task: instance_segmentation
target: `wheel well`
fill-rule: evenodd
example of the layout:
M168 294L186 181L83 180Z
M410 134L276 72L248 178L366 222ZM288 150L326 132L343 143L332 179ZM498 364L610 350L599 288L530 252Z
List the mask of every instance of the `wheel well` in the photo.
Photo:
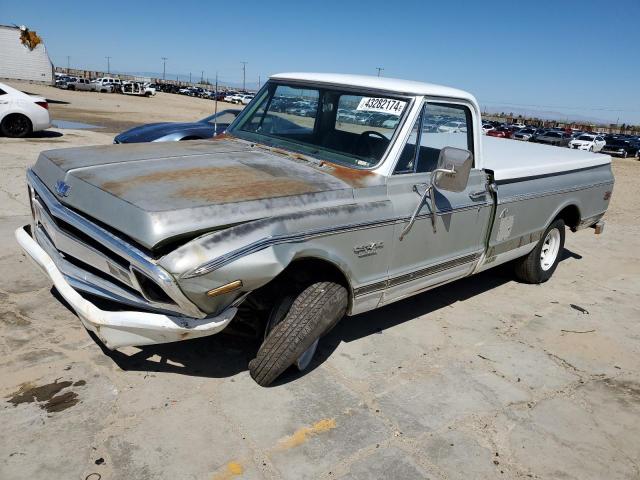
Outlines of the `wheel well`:
M203 138L196 136L186 136L188 137L181 138L180 141L197 140Z
M579 210L576 205L570 205L563 208L558 214L555 218L558 219L562 219L567 226L574 232L580 224L581 218Z
M253 291L241 306L253 311L251 317L259 319L267 315L276 301L288 292L297 294L312 283L319 281L332 281L343 285L349 293L349 309L351 308L352 294L348 280L342 270L331 262L316 258L301 258L293 261L278 275L265 285Z

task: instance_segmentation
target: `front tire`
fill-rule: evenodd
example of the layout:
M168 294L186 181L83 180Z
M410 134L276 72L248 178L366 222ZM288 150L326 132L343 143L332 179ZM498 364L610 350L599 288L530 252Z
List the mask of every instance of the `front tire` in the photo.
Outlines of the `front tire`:
M252 378L260 385L264 387L268 386L290 366L296 364L299 370L303 370L309 365L319 338L330 330L345 315L348 304L348 294L345 286L332 282L318 282L312 284L295 296L285 297L274 307L267 327L268 333L255 358L249 364L249 370Z
M564 249L565 235L565 225L563 219L556 219L545 231L535 248L527 255L517 260L515 264L515 273L517 278L526 283L536 284L546 282L553 274L558 265L561 253Z
M0 129L5 136L12 138L22 138L30 134L33 128L32 124L29 118L21 114L15 113L6 116L0 125Z

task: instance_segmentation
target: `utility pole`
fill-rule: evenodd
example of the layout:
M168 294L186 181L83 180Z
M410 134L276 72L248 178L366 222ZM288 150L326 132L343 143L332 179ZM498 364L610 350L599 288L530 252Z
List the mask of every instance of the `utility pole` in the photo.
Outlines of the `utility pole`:
M166 60L169 58L165 57L161 57L161 58L163 61L163 81L165 80L166 72Z
M109 56L104 57L107 59L107 74L110 74L110 59L113 57Z
M217 114L218 110L217 106L218 98L218 72L216 72L215 89L215 95L214 114L216 115L214 118L214 136L218 135L217 134Z
M239 63L243 64L242 65L243 71L243 91L246 91L246 64L249 62L243 61Z
M258 81L258 90L260 89L261 85L261 77L259 74Z
M192 81L192 74L190 71L189 76L189 82L191 85Z
M204 80L204 71L201 71L201 80L200 84L203 84Z
M379 77L381 76L381 72L385 70L384 69L383 67L376 67L377 71L377 76Z
M69 74L70 70L70 57L71 56L67 55L67 74Z

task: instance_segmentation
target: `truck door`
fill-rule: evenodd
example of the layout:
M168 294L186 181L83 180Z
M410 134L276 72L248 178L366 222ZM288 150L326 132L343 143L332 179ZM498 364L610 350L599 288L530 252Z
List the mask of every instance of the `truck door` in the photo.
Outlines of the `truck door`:
M488 189L487 176L483 170L472 168L465 191L455 193L433 189L421 204L421 196L431 183L432 171L436 168L440 151L443 147L448 146L474 151L474 125L478 124L469 105L451 102L425 102L422 112L414 127L407 143L388 182L388 193L394 208L394 216L401 219L394 226L394 244L387 285L382 303L391 302L470 273L482 254L492 211L492 199ZM414 222L409 229L410 217L418 209ZM435 211L433 213L430 195L434 195Z

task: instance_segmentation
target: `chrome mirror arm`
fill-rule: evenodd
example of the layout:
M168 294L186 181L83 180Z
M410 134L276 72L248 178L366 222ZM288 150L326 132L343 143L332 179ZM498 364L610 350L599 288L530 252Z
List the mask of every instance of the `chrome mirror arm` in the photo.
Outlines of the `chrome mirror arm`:
M420 200L410 219L410 221L400 234L399 240L402 241L412 228L419 212L428 194L430 198L431 214L431 221L434 234L437 232L436 223L435 185L435 178L438 173L451 174L456 174L455 168L449 169L438 168L434 170L433 169L430 183L425 190L425 192L421 195ZM414 185L414 191L418 192L418 185Z
M425 190L425 191L420 197L420 199L408 223L403 230L400 235L399 239L401 242L408 233L409 233L426 198L426 197L433 188L433 184L429 184ZM418 192L418 185L414 185L414 191Z

